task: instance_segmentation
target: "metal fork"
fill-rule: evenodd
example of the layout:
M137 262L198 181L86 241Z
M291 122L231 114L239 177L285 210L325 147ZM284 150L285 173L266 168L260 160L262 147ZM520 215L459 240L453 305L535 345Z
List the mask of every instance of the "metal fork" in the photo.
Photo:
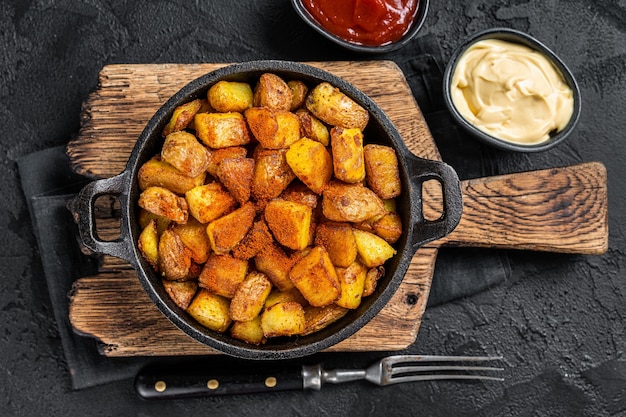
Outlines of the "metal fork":
M476 374L476 372L492 372L503 371L501 367L462 365L458 363L465 362L475 363L490 361L501 360L502 356L480 356L476 357L468 356L397 355L383 358L364 369L353 370L345 369L324 370L321 364L309 366L303 366L302 375L304 388L319 390L325 382L336 384L359 380L366 380L379 386L418 381L443 380L480 380L503 381L503 378L484 374Z
M364 369L352 370L344 369L324 370L322 364L294 366L290 365L282 366L278 363L263 367L259 365L250 365L242 369L195 366L189 369L183 369L179 367L167 368L158 366L141 370L135 380L135 391L144 399L166 399L196 396L215 396L233 394L245 394L308 389L320 390L324 383L336 384L350 381L365 380L381 386L406 382L436 380L485 380L500 381L504 379L489 374L504 369L499 367L477 366L472 364L503 359L499 357L441 356L399 355L386 357Z

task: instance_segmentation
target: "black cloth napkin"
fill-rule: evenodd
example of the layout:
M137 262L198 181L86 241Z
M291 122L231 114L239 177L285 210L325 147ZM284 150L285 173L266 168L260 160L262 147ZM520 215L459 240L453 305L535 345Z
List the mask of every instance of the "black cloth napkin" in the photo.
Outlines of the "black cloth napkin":
M64 145L27 155L18 161L23 191L27 200L40 254L47 287L49 292L73 388L80 389L134 377L137 371L156 358L108 358L100 355L95 339L75 334L69 321L69 296L75 279L97 273L94 258L82 255L77 238L77 230L66 204L88 181L72 172ZM431 130L443 159L456 169L461 179L488 176L497 174L490 160L489 150L465 135L457 128L444 106L441 92L442 84L442 55L436 39L430 35L418 39L408 47L411 58L397 63L402 69ZM428 305L430 307L474 294L507 279L510 272L506 252L486 249L462 248L442 248L438 254Z

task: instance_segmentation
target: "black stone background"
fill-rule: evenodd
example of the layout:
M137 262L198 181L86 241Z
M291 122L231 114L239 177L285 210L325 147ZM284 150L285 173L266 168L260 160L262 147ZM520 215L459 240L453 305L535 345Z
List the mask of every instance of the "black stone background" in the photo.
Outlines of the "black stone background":
M422 36L435 36L447 58L464 37L476 31L495 26L513 27L531 33L549 46L570 66L582 89L583 111L580 123L568 142L542 154L518 154L488 150L489 163L501 174L601 160L608 168L610 249L601 257L507 251L511 272L508 280L476 295L428 309L415 344L407 351L426 354L497 353L505 356L505 382L477 384L446 382L399 385L382 389L363 383L324 387L322 391L146 403L135 396L130 379L73 391L28 210L15 161L33 152L64 144L79 131L81 104L96 87L99 69L109 63L229 62L274 58L300 61L390 59L404 66L415 52L412 45L389 55L374 57L349 53L325 40L298 19L288 0L226 1L149 1L55 0L39 1L1 0L0 5L0 152L0 210L0 416L50 416L279 415L563 416L626 416L625 304L626 288L624 273L624 137L626 130L626 3L616 0L527 1L517 0L459 0L433 1ZM366 365L375 355L327 355L322 358L330 365Z

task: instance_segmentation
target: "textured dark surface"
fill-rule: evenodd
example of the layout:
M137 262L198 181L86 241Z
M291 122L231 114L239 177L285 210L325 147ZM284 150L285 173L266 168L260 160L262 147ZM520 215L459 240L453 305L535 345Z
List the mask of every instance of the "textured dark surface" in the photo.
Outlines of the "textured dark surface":
M567 142L545 153L524 155L486 149L487 162L496 173L516 172L597 160L608 166L610 247L603 256L575 256L511 251L507 254L511 268L509 280L475 296L427 309L416 343L408 351L433 354L494 353L505 355L505 383L474 384L442 382L404 385L381 389L362 383L325 387L323 391L153 403L139 401L129 379L73 392L27 208L15 161L31 152L63 144L78 131L81 104L96 87L98 70L108 63L191 62L222 62L272 58L294 60L353 60L373 58L344 51L323 38L298 19L288 0L226 1L0 1L0 90L1 160L0 307L0 415L49 416L98 415L179 415L193 413L219 415L367 415L498 416L626 416L626 368L625 364L626 282L624 275L625 174L626 85L626 5L614 0L545 1L491 0L432 2L423 34L435 35L446 57L469 34L489 27L506 26L529 32L550 47L569 65L582 89L583 110L579 126ZM373 355L322 356L328 365L365 365ZM405 64L414 53L411 46L381 57Z

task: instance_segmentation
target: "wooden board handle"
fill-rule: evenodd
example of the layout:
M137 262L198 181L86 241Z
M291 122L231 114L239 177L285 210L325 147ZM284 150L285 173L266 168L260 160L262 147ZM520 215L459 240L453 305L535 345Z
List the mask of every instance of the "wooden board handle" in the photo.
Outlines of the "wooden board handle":
M436 246L488 247L586 254L603 254L608 248L608 212L606 168L599 161L566 167L468 180L462 182L463 211L460 223L451 234L433 243ZM440 192L436 187L424 187L425 201L441 201ZM440 210L434 203L428 208L432 217Z

